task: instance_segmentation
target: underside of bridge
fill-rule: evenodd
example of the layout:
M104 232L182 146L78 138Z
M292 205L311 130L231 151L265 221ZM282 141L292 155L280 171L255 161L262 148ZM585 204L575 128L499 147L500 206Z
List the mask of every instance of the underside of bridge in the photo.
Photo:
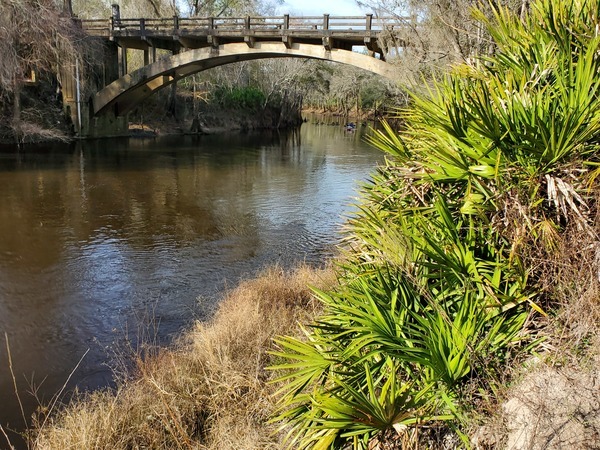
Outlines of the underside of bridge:
M395 78L393 66L377 58L343 49L329 48L319 45L296 43L287 46L282 42L257 42L251 47L244 43L230 43L212 47L189 50L155 62L122 77L113 82L98 92L93 99L94 115L99 116L106 113L112 113L119 117L125 115L151 94L189 75L215 67L236 62L259 59L293 57L325 60L355 66L391 79Z

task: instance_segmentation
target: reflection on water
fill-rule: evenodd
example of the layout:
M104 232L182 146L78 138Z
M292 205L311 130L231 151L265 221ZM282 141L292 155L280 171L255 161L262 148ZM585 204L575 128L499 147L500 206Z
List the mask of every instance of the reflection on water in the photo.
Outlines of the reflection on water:
M114 344L136 335L147 319L160 325L157 337L162 344L196 318L206 318L214 308L215 298L224 288L266 266L277 262L286 266L305 260L316 264L327 256L358 179L365 179L381 156L362 142L360 133L347 133L340 127L304 125L299 133L284 134L186 137L175 137L152 140L102 140L69 146L41 148L26 153L0 152L0 331L7 334L20 392L24 393L41 382L39 393L46 400L61 387L83 354L90 349L68 386L86 389L111 384L110 370L106 366ZM0 424L21 428L4 342L0 349ZM27 414L31 413L34 402L26 395Z

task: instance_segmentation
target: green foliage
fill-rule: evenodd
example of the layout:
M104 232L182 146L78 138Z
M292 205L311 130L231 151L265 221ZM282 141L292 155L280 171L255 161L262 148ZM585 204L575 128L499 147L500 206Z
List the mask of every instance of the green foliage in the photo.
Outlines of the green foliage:
M398 100L395 96L390 87L382 78L374 77L365 85L360 94L360 105L363 110L387 110L392 108L394 104L398 104Z
M240 109L257 109L263 106L266 100L266 96L260 89L253 87L234 87L229 89L225 88L219 88L214 91L212 100L227 108Z
M414 107L401 113L407 128L399 136L387 124L372 136L372 143L390 156L364 188L359 210L348 222L345 245L348 251L340 270L340 288L331 292L315 292L325 306L325 314L306 331L306 339L279 338L282 377L281 408L278 418L289 431L289 445L301 448L368 448L370 439L391 428L400 433L426 422L445 420L461 421L470 399L463 390L467 380L477 376L483 384L527 336L523 328L529 313L542 311L536 286L536 271L524 264L520 247L525 243L551 247L553 238L571 221L589 230L585 194L576 177L598 162L600 59L597 27L600 3L589 1L540 0L532 4L530 14L521 19L506 9L495 8L490 19L476 12L495 41L496 53L472 65L464 65L433 85L428 96L414 95Z

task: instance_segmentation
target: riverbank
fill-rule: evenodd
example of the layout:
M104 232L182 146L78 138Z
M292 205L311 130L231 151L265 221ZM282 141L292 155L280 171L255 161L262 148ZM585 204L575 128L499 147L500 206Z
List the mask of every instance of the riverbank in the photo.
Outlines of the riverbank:
M294 98L283 99L276 96L268 100L260 90L248 88L238 88L231 91L225 90L216 98L211 101L194 101L192 92L185 89L178 90L173 99L169 93L161 93L147 100L129 114L129 136L134 137L150 137L158 135L189 134L213 134L262 130L272 130L293 128L302 124L301 100ZM56 81L51 78L46 78L22 90L22 109L19 120L15 122L8 104L4 104L0 109L0 145L31 144L57 142L66 142L77 139L75 128L70 118L64 111L61 98L57 93Z
M53 450L68 448L92 449L159 448L163 449L192 448L227 450L282 449L284 436L270 420L276 408L277 383L273 385L274 373L266 368L279 360L268 352L274 350L273 338L283 335L302 336L301 325L312 322L322 310L308 286L324 289L331 288L336 282L333 270L301 267L287 273L276 267L269 269L255 279L244 281L225 295L214 318L208 323L198 323L182 335L175 345L167 349L154 347L150 342L135 358L135 370L130 373L119 373L117 389L83 395L62 409L38 416L35 429L30 433L30 448ZM497 376L494 397L482 396L473 405L465 436L472 449L591 449L600 431L600 419L596 413L600 404L600 393L596 388L600 375L597 369L600 363L600 306L598 302L598 282L587 278L586 283L569 292L579 296L566 304L553 319L539 323L546 341L535 358L515 361ZM464 448L457 441L449 447L450 435L441 433L439 442L428 439L429 448ZM403 449L402 442L392 437L375 448L383 450ZM571 260L570 270L582 269L579 273L589 274Z
M148 344L144 351L145 357L136 354L134 373L120 374L116 390L92 393L76 399L64 409L37 418L36 427L30 439L30 446L35 449L96 448L116 449L133 448L197 448L226 450L281 449L281 435L275 434L276 426L267 422L275 407L273 373L265 368L275 360L268 352L274 348L272 338L278 335L299 334L299 324L310 322L320 309L308 286L313 286L321 289L331 287L335 279L332 269L317 269L301 267L287 274L278 268L271 268L253 280L245 281L225 295L214 318L207 323L198 323L183 335L171 349L160 349Z
M296 128L308 120L318 124L337 125L342 126L349 122L378 124L381 119L386 119L396 124L393 114L376 110L351 110L346 113L310 107L299 109L288 105L270 104L250 108L240 107L230 108L206 103L194 106L188 92L178 92L175 111L167 112L164 108L164 99L152 99L129 115L129 137L140 138L149 138L161 135L199 135ZM68 142L76 139L72 125L62 111L61 106L47 85L41 83L24 92L27 107L23 112L23 120L17 129L11 124L7 113L0 122L0 145L31 144L59 142Z
M129 127L130 137L149 137L161 135L184 135L188 134L195 135L222 134L237 132L290 129L300 126L303 122L302 117L299 113L288 115L282 114L281 108L268 106L258 110L246 109L206 108L195 115L191 114L187 115L180 114L181 118L166 116L162 117L157 114L153 114L148 117L133 116L130 121Z
M0 104L0 145L26 144L44 142L66 142L72 139L74 132L72 125L62 109L62 103L56 93L56 87L51 79L44 78L38 83L25 88L22 95L22 109L18 126L13 123L12 111L7 103Z

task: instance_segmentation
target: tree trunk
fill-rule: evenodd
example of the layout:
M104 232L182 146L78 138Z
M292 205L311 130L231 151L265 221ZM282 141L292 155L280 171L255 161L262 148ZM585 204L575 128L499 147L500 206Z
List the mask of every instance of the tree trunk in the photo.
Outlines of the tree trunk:
M171 115L173 118L177 119L177 110L176 106L177 100L177 82L175 82L171 84L167 105L167 113Z
M13 124L18 124L21 120L21 92L22 90L21 83L15 82L13 93L13 116L12 118Z
M21 138L21 96L22 86L20 82L15 82L13 93L13 106L12 127L15 137L16 142L20 144Z
M63 9L64 13L70 16L73 16L72 0L63 0Z
M152 0L148 0L148 2L150 5L156 17L161 17L159 5L154 1Z

